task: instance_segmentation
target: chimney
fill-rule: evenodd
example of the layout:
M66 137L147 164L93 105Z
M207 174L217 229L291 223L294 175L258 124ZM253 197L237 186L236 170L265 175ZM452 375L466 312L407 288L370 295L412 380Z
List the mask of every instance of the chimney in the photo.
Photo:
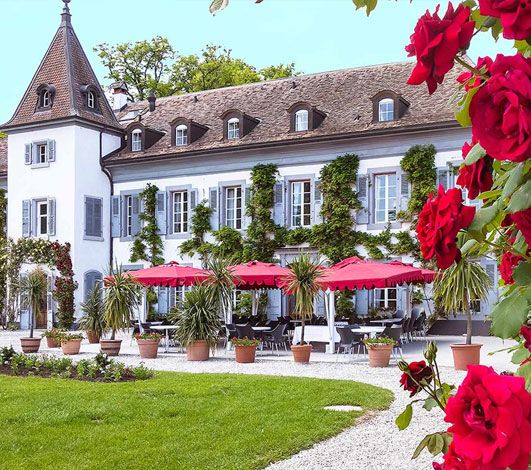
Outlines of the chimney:
M156 107L156 96L154 92L150 92L150 93L147 99L149 103L149 110L150 112L154 112Z
M128 103L127 86L124 82L114 82L111 86L113 97L113 111L118 111L125 107Z

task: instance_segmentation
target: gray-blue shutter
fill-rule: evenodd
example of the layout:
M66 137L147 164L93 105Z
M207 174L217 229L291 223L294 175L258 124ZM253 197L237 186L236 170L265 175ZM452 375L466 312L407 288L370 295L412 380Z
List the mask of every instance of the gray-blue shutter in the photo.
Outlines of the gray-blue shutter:
M31 200L22 200L22 237L31 237L31 214L32 204Z
M285 216L284 193L284 182L276 182L274 188L274 198L273 217L274 223L280 226L285 226Z
M47 202L48 210L48 235L51 236L55 236L56 234L56 200L53 198L48 198Z
M168 300L169 302L168 289L170 288L160 286L158 289L158 293L157 295L158 301L157 310L159 314L167 314L168 312Z
M32 149L33 145L31 144L25 144L25 158L24 163L27 165L31 165L32 163Z
M96 237L103 237L103 204L101 199L95 197L94 201L93 212L93 225L94 233Z
M97 271L90 271L84 274L84 298L85 302L86 302L92 289L96 286L98 282L102 280L103 277L101 273Z
M219 187L214 187L209 189L209 206L212 210L210 221L211 226L212 230L218 230L219 226Z
M157 233L163 235L167 234L167 215L168 211L167 206L167 193L163 191L158 191L156 197L156 220L158 229Z
M365 289L360 289L355 291L355 299L356 305L355 307L357 315L367 315L368 313L369 295L369 291Z
M94 236L94 203L93 205L94 200L93 198L89 198L85 197L85 219L84 236Z
M47 147L48 145L48 161L51 162L55 162L56 160L56 141L54 140L48 140Z
M400 211L406 211L407 209L410 196L410 186L408 177L408 173L404 172L400 172Z
M140 211L141 213L141 203L139 195L132 195L132 225L131 232L132 236L136 236L139 232L141 228Z
M369 179L368 175L358 175L357 184L358 198L363 208L357 211L356 222L359 224L369 224Z
M31 149L31 163L33 164L37 164L38 162L38 152L39 146L35 144L32 144Z
M449 172L448 168L439 168L437 171L437 184L436 182L437 189L441 184L446 192L450 187L449 178Z
M111 198L111 225L112 237L116 238L120 237L122 233L121 222L121 210L122 200L121 196L117 195L113 195Z
M192 224L191 220L196 207L198 203L198 190L196 189L191 189L189 192L189 200L188 221L188 232L192 231L191 230L191 224Z
M251 190L250 186L245 185L243 189L244 191L244 197L243 218L243 227L241 228L247 228L250 224L252 221L252 219L247 213L248 204L250 203L251 194Z
M320 187L320 180L314 180L314 202L313 206L314 214L314 221L313 219L314 224L318 224L323 222L323 219L321 215L321 209L323 196Z

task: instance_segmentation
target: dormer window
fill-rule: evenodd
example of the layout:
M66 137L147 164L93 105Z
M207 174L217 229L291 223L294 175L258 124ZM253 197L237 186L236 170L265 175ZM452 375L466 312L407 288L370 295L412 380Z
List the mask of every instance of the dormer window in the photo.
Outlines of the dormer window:
M53 104L53 100L55 95L55 89L54 85L42 84L44 85L39 86L37 90L38 100L37 106L37 110L47 110L51 108Z
M304 109L302 109L294 113L295 118L294 129L296 132L307 131L308 129L309 115L308 110Z
M101 114L100 104L99 106L98 97L102 95L96 86L92 85L82 85L80 88L85 109L89 110L89 111Z
M94 109L96 105L96 100L94 92L90 91L89 91L87 95L87 106L92 109Z
M49 107L50 105L50 95L48 90L44 90L41 94L40 107Z
M232 140L241 138L240 137L240 123L239 119L234 117L234 118L229 119L227 122L227 139Z
M175 145L180 146L189 144L188 143L188 128L186 125L182 124L176 127L175 132Z
M390 98L384 98L378 102L378 118L379 122L383 122L390 121L394 120L394 100Z
M142 149L142 132L140 129L136 129L132 131L131 136L131 151L136 152L141 151Z

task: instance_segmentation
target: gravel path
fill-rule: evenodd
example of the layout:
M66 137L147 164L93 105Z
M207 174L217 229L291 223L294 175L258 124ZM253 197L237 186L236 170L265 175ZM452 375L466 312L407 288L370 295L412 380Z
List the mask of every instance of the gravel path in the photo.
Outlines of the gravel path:
M399 384L400 371L394 366L384 369L369 368L366 364L342 362L313 362L307 365L294 364L289 355L280 358L264 356L258 358L255 364L237 364L232 357L221 354L205 363L187 362L183 354L171 353L159 355L157 359L144 361L147 367L157 370L197 373L220 373L253 374L312 377L326 379L353 380L387 388L395 394L395 399L388 410L376 414L367 419L362 418L359 424L347 429L331 439L320 442L288 459L269 466L269 470L280 470L298 468L310 470L357 468L368 470L381 470L391 468L395 470L431 470L432 457L425 451L415 462L410 459L415 447L426 434L443 429L442 414L434 410L430 414L419 406L415 407L413 420L409 428L401 433L393 422L409 401L409 394L400 389ZM130 346L130 339L125 339L122 344L122 351L119 360L131 366L140 363L136 345ZM18 350L20 332L1 332L0 337L0 347L11 343ZM446 367L441 367L442 379L450 383L459 383L465 375ZM75 358L94 356L98 350L98 345L88 345L84 340L82 347L83 354ZM40 351L47 353L62 354L57 350L46 350L44 340Z

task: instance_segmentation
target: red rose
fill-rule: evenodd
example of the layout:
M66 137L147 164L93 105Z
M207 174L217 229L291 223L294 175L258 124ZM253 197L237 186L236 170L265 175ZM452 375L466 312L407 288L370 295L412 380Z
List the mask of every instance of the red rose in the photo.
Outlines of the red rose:
M457 81L464 85L466 91L479 86L484 80L482 77L478 76L471 71L466 71L461 74L457 77ZM485 68L486 73L487 71L488 73L493 62L491 58L487 56L483 58L479 58L476 66L475 67L476 69L481 71L482 68Z
M515 162L522 162L531 157L531 59L525 58L520 54L507 57L499 54L490 68L491 78L486 81L472 98L469 110L473 134L491 157L500 160L509 160Z
M471 165L463 165L460 169L459 175L456 183L463 188L467 189L469 199L475 199L480 193L491 190L493 184L492 169L492 164L493 160L490 156L486 155ZM462 148L463 159L465 159L472 148L477 142L473 139L471 144L465 142Z
M522 234L528 246L531 247L531 208L511 214L507 215L502 223L502 226L506 227L514 224L516 227Z
M433 15L428 11L418 20L414 32L410 37L411 42L405 49L409 57L416 56L417 63L407 83L414 85L418 85L425 81L427 82L429 93L432 94L443 80L445 75L454 66L454 59L459 50L464 49L469 45L474 31L474 22L469 19L471 11L469 7L464 7L461 3L454 12L453 5L449 2L445 16L441 19L438 14L440 5L437 6Z
M520 334L524 340L524 347L531 351L531 326L527 325L522 325L520 332Z
M506 285L515 283L512 276L514 267L516 267L520 262L524 260L523 256L516 255L511 252L505 252L502 257L501 262L499 268L500 274Z
M531 36L531 2L528 0L479 0L480 13L485 16L490 16L499 18L503 28L503 37L507 39L525 40Z
M525 390L525 378L508 375L499 375L490 367L477 365L468 367L468 373L455 395L449 399L445 410L446 414L445 421L452 424L448 430L453 436L452 444L456 455L465 462L475 463L483 470L506 470L509 466L510 470L527 470L531 451L531 394Z
M409 372L404 372L400 379L400 383L406 391L410 391L410 397L411 397L418 393L421 389L420 385L417 385L423 380L430 381L433 376L433 371L431 367L427 366L426 362L424 360L416 362L411 362L408 367Z
M431 195L420 213L416 230L420 244L421 251L424 259L431 260L435 255L439 269L446 269L456 260L460 260L460 252L456 244L456 238L460 229L468 227L472 223L475 213L475 207L463 206L461 191L456 188L450 189L445 193L441 185L436 196Z
M478 462L470 461L466 461L462 458L456 454L453 442L449 445L447 453L443 457L445 463L441 464L433 462L433 466L434 470L482 470Z

